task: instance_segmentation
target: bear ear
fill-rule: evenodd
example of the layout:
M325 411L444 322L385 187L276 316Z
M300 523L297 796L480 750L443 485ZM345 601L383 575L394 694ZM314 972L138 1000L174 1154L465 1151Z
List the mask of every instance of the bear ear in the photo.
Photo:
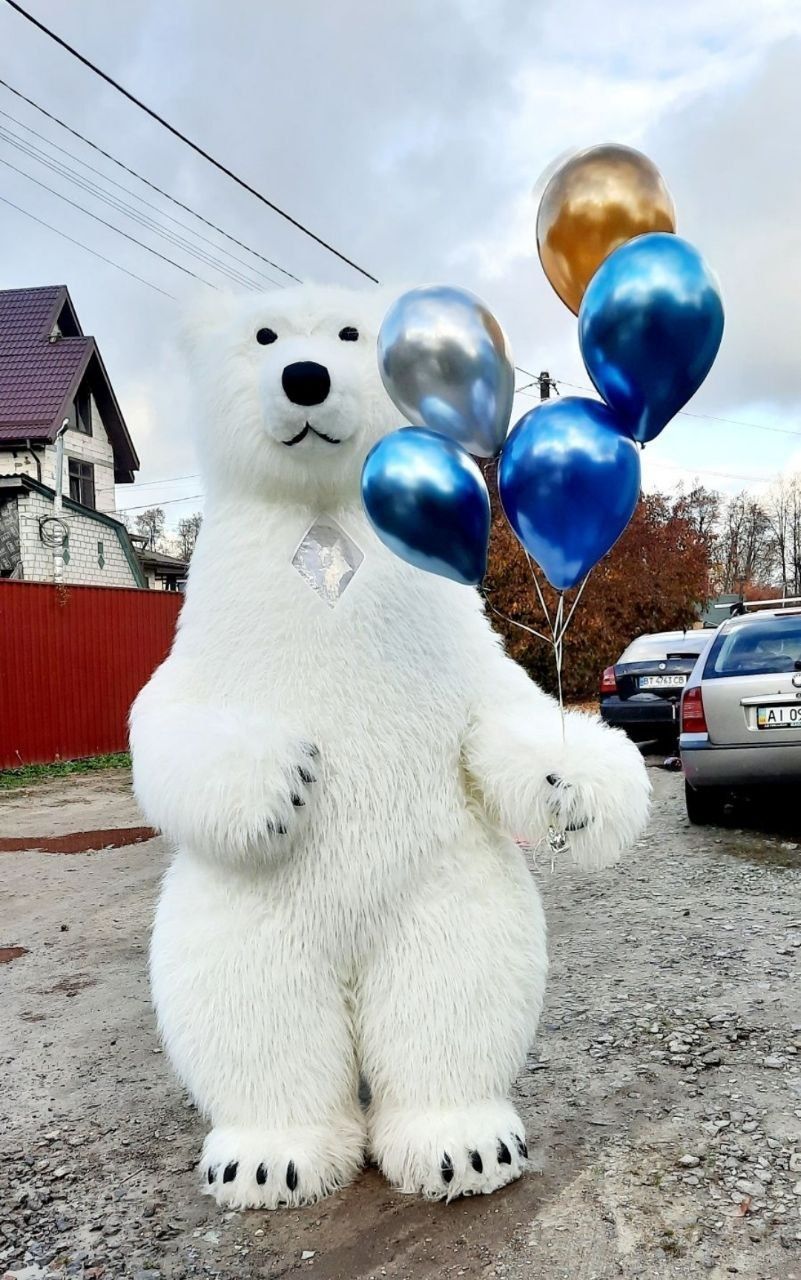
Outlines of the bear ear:
M190 293L182 304L178 327L178 344L187 357L194 357L210 343L228 324L230 319L242 308L241 296L223 290L203 288Z

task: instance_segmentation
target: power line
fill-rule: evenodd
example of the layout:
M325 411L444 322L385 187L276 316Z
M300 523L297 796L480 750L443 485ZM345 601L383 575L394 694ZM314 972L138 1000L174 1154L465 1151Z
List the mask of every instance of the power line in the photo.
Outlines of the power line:
M749 475L742 473L733 473L703 468L697 468L680 464L667 462L657 458L653 458L649 455L651 459L650 465L693 474L761 483L769 483L776 479L776 475Z
M159 486L159 485L200 478L200 473L194 473L190 475L177 476L154 480L147 482L137 482L134 490L138 492L141 488L148 487Z
M801 437L801 431L767 424L761 424L714 415L698 413L686 410L679 410L677 416L685 416L697 419L709 420L742 427ZM559 384L578 390L588 392L594 395L597 394L594 388L572 383L559 379Z
M115 231L120 235L167 263L211 288L217 288L213 284L186 267L176 262L130 234L99 216L43 182L0 157L0 163L24 177L99 223Z
M0 199L3 203L66 240L112 266L132 278L142 283L151 289L173 300L178 300L171 294L144 278L131 271L87 245L78 240L3 196L0 194Z
M191 256L225 275L234 282L252 288L260 287L253 277L221 260L205 249L166 227L155 218L123 200L112 192L107 191L97 183L53 157L26 139L19 137L0 123L0 138L27 156L75 185L111 208L150 230ZM129 192L134 200L140 199L135 193ZM191 234L193 230L177 223Z
M226 239L294 281L301 282L296 275L271 260L257 250L232 235L197 211L157 185L107 151L1 78L0 85L48 119L127 173L173 204L191 215ZM113 183L113 179L83 162L89 169ZM73 158L78 159L54 142L50 144ZM22 123L22 127L36 133L30 126ZM211 245L213 241L194 232ZM234 255L230 255L243 265L247 265Z
M74 170L49 156L35 145L20 138L0 124L0 139L59 176L64 178L117 212L158 235L196 260L219 271L235 283L254 289L258 288L258 284L249 277L162 225L155 219L143 213Z
M6 0L7 4L35 27L158 123L209 163L238 185L311 239L369 280L377 284L377 278L312 231L304 224L281 208L173 125L145 103L26 10L15 0Z
M89 164L86 160L65 148L23 121L7 112L0 110L0 115L40 140L52 149L60 152L89 172L94 174L175 225L216 250L253 273L259 279L278 285L278 281L262 272L258 271L255 267L216 242L169 213L158 205L122 184L101 170ZM40 151L31 143L26 143L36 151ZM13 135L20 144L19 135ZM69 166L63 167L69 171Z
M162 502L152 502L129 507L119 508L119 513L128 513L133 511L157 508L176 503L198 500L204 498L206 494L202 494L187 495L186 497L169 499Z

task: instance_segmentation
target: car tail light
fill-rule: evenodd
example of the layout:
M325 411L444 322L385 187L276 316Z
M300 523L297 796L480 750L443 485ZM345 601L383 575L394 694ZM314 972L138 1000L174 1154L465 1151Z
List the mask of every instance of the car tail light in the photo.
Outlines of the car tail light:
M685 690L682 701L681 710L681 733L707 733L708 729L705 717L703 702L702 690L700 686L695 686Z
M609 666L603 672L600 685L600 694L615 694L617 691L617 681L614 666Z

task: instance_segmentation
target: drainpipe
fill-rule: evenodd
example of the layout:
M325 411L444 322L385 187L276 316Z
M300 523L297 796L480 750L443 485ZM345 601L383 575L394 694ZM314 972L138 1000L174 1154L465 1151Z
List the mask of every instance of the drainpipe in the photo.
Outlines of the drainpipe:
M64 418L63 422L56 435L56 449L54 515L60 521L62 513L64 444L64 435L70 424L69 418ZM56 538L53 545L53 560L54 582L60 583L62 579L64 562L63 557L64 542Z
M40 458L34 449L31 438L26 440L26 448L33 460L37 471L37 478L40 484L42 481L42 471Z

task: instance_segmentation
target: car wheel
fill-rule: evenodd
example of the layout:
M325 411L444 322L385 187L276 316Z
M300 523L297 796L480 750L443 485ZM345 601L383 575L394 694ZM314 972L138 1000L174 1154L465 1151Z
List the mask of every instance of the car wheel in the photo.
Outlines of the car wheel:
M723 805L719 789L711 787L695 789L685 781L685 798L687 815L690 822L695 825L706 825L715 823L720 821L723 813Z

